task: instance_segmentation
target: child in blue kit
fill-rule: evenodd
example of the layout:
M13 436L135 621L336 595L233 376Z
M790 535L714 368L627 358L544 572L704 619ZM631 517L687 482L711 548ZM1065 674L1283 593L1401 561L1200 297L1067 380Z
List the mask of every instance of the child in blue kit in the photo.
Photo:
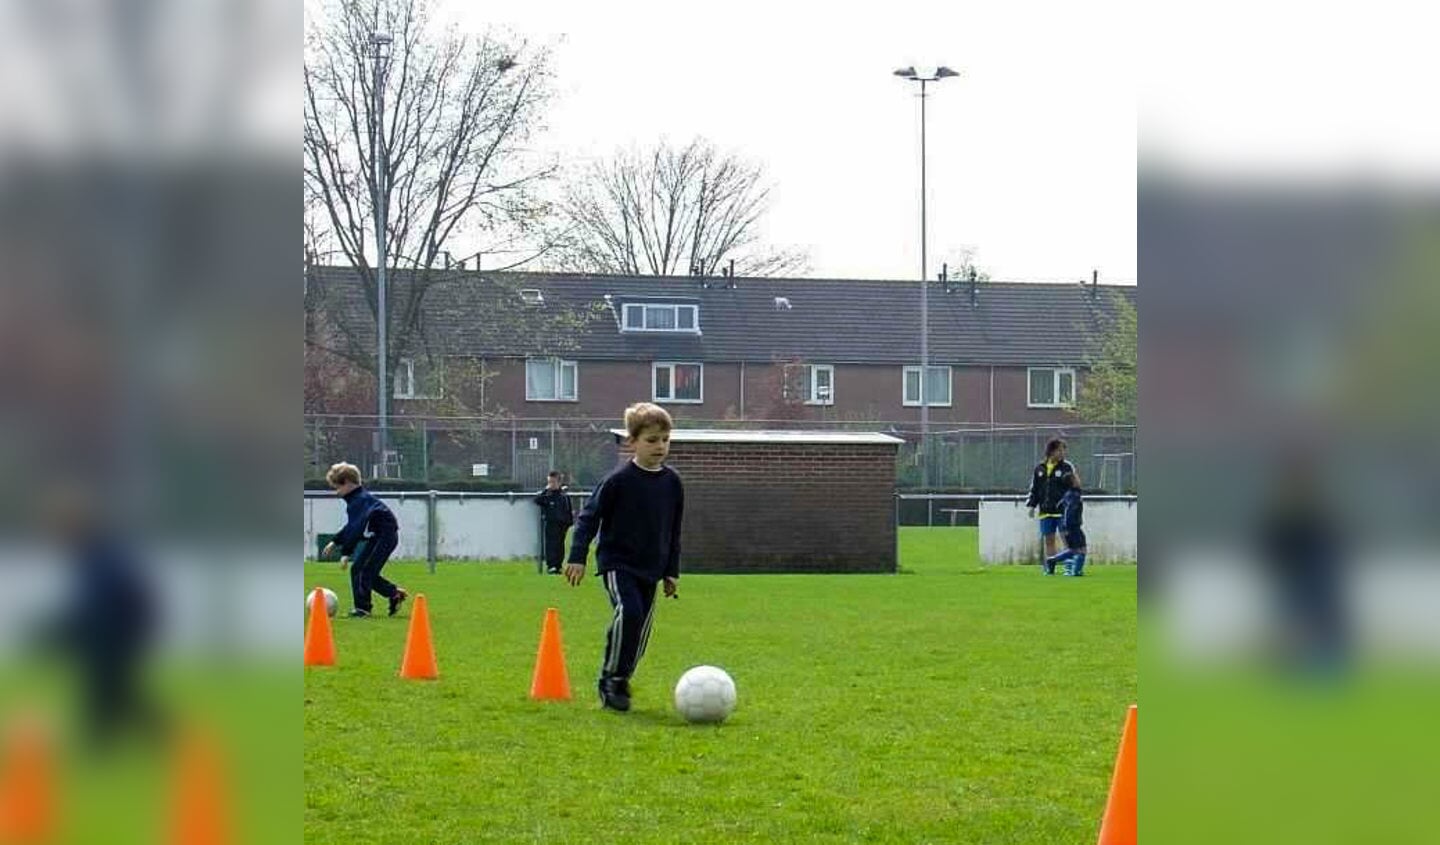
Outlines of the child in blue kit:
M388 600L388 614L393 617L409 593L381 576L381 571L398 544L398 522L392 511L382 502L362 486L359 469L355 465L341 462L333 465L325 477L335 493L347 502L347 523L322 552L322 557L329 557L337 548L345 556L354 555L351 576L354 607L348 616L357 618L369 617L372 611L372 593L377 593Z
M1082 576L1087 554L1087 539L1083 530L1083 503L1081 489L1075 485L1061 497L1061 532L1066 546L1066 550L1046 559L1044 564L1045 574L1053 575L1057 564L1064 563L1064 576Z

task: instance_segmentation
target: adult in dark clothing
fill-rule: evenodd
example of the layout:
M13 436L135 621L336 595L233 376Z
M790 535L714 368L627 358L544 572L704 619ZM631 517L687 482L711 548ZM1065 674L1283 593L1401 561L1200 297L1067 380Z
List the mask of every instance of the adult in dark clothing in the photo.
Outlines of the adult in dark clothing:
M1074 466L1066 459L1067 445L1063 439L1056 438L1047 442L1045 459L1033 469L1029 496L1026 504L1030 518L1039 516L1044 558L1054 557L1059 551L1060 532L1063 514L1061 500L1071 488L1080 486L1080 480Z
M1262 510L1258 538L1265 571L1278 602L1278 616L1282 633L1282 654L1294 667L1326 673L1342 670L1349 663L1352 627L1344 594L1349 553L1349 539L1342 514L1334 505L1317 459L1302 453L1285 456L1278 468L1270 496Z

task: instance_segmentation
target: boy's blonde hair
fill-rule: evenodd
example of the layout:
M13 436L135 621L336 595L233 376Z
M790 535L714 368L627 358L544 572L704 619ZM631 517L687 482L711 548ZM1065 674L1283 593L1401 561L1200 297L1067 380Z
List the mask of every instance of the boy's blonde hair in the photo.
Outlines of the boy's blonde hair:
M349 463L341 462L333 465L327 472L325 477L327 482L333 487L337 487L347 482L357 484L361 484L361 475L358 467Z
M627 408L624 415L625 428L629 437L633 439L638 437L643 429L652 426L657 426L667 432L673 430L673 421L669 413L661 407L655 404L647 402L641 402L632 405Z

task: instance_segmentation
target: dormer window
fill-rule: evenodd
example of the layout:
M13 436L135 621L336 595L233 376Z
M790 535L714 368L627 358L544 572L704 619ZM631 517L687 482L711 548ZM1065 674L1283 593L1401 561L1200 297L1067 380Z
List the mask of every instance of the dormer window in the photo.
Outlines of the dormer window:
M655 303L625 303L623 313L623 330L627 332L662 332L699 333L698 305Z

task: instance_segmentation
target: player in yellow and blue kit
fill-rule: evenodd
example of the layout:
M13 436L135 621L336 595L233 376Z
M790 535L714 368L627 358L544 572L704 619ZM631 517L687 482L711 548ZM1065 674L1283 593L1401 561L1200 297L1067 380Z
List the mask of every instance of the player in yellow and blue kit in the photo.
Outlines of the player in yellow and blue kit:
M1033 471L1030 492L1026 504L1030 518L1038 516L1043 549L1042 556L1046 558L1054 556L1060 551L1061 499L1070 489L1080 486L1079 476L1073 464L1066 460L1067 444L1063 439L1055 438L1046 443L1045 460L1036 465Z

